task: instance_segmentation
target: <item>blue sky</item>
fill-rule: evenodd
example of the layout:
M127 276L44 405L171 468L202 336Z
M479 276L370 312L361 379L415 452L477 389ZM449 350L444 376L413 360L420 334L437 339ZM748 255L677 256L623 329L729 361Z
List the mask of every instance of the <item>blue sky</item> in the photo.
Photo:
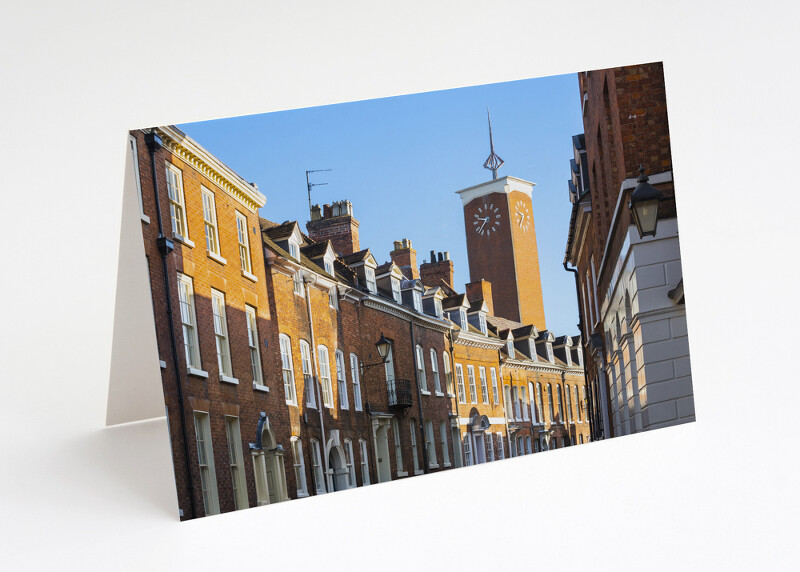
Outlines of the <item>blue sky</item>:
M571 209L566 188L572 151L571 137L583 131L576 74L542 78L179 125L181 129L247 180L257 184L268 200L260 215L274 221L299 220L304 228L309 215L305 170L329 168L333 171L312 174L312 182L329 183L312 189L312 203L324 204L343 199L351 200L359 224L361 248L368 247L380 263L388 260L395 240L411 238L420 264L430 258L430 251L449 251L454 263L456 288L462 291L469 278L461 200L454 192L491 179L491 172L481 166L490 153L486 112L490 108L496 153L505 161L498 176L510 175L534 182L533 204L547 325L555 334L578 334L574 278L562 268Z

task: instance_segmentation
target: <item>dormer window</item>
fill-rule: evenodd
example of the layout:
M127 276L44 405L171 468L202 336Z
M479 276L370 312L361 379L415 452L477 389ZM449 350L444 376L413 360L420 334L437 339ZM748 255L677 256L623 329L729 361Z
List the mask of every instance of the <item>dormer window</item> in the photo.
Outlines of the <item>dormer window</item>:
M468 330L467 323L467 314L466 309L461 308L459 312L461 324L460 325L463 330Z
M529 348L529 356L530 354L532 360L534 361L538 361L538 356L536 351L535 344L534 340L529 338L528 340Z
M583 352L581 347L578 347L577 350L578 361L578 365L583 368Z
M509 338L506 343L507 347L507 351L509 358L515 358L515 352L513 343L513 339Z
M413 290L413 301L414 309L419 312L422 312L422 293L417 290Z
M368 291L375 294L377 290L375 278L375 273L373 268L365 266L365 272L366 284Z
M569 346L565 346L565 350L566 362L567 366L570 367L572 366L571 352L571 348Z
M548 359L551 363L554 363L554 355L552 346L553 345L549 342L546 343L546 348Z
M398 304L402 304L402 298L399 279L392 277L391 282L392 294L394 299Z
M329 259L325 259L324 264L325 272L332 276L334 276L334 272L333 265L332 261Z
M294 258L298 260L299 260L299 247L297 243L290 239L288 243L289 247L289 254Z
M434 303L435 313L438 318L443 318L443 311L442 302L438 298L434 298Z
M480 329L481 333L485 335L487 334L487 330L486 317L482 313L480 314L479 315L479 321Z

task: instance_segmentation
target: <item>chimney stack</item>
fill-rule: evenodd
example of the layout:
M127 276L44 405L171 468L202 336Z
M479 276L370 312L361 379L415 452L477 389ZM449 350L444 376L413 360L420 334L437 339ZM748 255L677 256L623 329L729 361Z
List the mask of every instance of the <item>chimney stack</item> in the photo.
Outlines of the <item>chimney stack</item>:
M431 261L421 264L419 269L421 280L426 287L433 287L440 286L442 279L453 289L454 268L448 252L443 252L435 253L435 251L431 251Z
M492 292L491 283L482 279L466 284L466 294L469 301L472 302L483 299L488 308L488 313L494 316L493 307Z
M416 251L412 248L412 244L411 240L405 238L400 241L394 241L394 249L390 254L391 259L401 270L408 279L417 279L421 277L417 266L416 255Z
M353 217L352 202L343 200L321 206L315 204L311 209L311 219L306 226L310 238L318 243L329 239L337 256L343 256L360 251L359 236L359 221Z

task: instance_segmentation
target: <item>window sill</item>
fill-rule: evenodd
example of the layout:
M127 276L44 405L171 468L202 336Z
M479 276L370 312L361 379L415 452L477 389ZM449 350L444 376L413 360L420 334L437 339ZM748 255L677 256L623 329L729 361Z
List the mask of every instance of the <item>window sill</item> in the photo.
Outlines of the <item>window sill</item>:
M453 393L448 392L447 395L449 397L455 397L455 394Z
M207 255L208 257L222 265L226 265L227 263L226 259L215 253L207 250Z
M267 386L259 384L258 383L254 381L253 384L253 389L257 391L265 392L269 392L269 388Z
M208 373L205 371L191 367L188 367L188 374L194 376L204 378L208 378Z
M444 396L444 393L440 392L441 391L436 391L435 394L437 396Z
M408 475L408 473L404 471L397 471L396 474L396 476L400 478L409 476Z
M191 248L194 248L195 245L194 242L189 239L182 236L176 233L173 233L173 238L178 241Z
M421 389L420 391L422 395L426 395L430 396L431 395L430 391L424 390L426 389Z
M159 364L161 369L166 369L167 367L167 365L165 361L163 360L159 360Z
M252 281L257 283L258 282L258 278L254 275L249 272L242 270L241 272L243 277L247 278Z
M439 467L439 465L437 464L430 464L429 467L431 469L438 469Z
M151 223L150 222L150 219L146 214L142 213L140 213L140 216L141 220L147 224Z
M448 468L451 467L451 463L446 462L443 464L444 468Z
M220 374L219 378L220 382L229 383L227 384L238 385L240 381L236 378Z
M349 405L341 405L340 408L343 411L349 411Z
M297 494L297 498L306 498L310 496L307 492L298 492Z
M416 476L424 474L424 471L422 470L415 470L414 472L414 476Z

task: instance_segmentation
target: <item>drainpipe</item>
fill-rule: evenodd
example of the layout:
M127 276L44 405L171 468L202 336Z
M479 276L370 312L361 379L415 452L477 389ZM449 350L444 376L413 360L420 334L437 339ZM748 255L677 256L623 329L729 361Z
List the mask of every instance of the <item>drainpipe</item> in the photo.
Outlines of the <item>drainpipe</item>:
M304 277L303 280L311 342L312 360L312 367L314 367L314 376L315 382L314 389L316 392L318 383L320 389L318 393L319 399L317 403L321 428L321 432L324 473L326 476L326 482L323 483L327 491L327 477L329 469L328 464L327 442L325 432L323 410L324 405L322 399L321 382L319 379L319 368L317 362L318 358L317 351L318 351L315 338L310 298L310 285L317 281Z
M423 450L423 470L426 475L430 472L428 456L427 454L426 437L424 426L424 420L422 406L420 384L419 386L418 370L416 362L417 358L416 351L417 346L414 331L413 319L409 322L412 344L412 350L414 358L414 376L418 399L419 413L420 421L419 421L422 438ZM424 368L424 352L423 355L423 363L419 364Z
M576 290L576 299L578 308L579 318L578 328L582 338L584 335L588 338L591 334L587 326L585 334L584 327L585 321L581 301L578 272L575 268L568 268L566 256L563 262L564 270L573 273ZM587 365L587 352L583 350L584 387L587 393L587 407L592 399L592 394L589 379ZM595 437L594 423L592 414L587 415L590 425L590 439L593 441ZM583 340L584 350L588 340Z
M454 390L455 396L454 402L455 404L456 417L459 439L459 450L461 453L461 466L463 467L464 463L460 429L460 415L458 399L457 395L458 391L456 385L455 370L454 347L452 329L449 329L447 335L449 343L450 362L451 372L450 372ZM454 462L455 460L455 442L453 445ZM448 426L448 430L452 428ZM452 436L452 431L450 431L450 432Z
M189 454L187 425L186 421L182 383L173 315L168 273L167 256L174 248L173 243L164 234L157 179L157 171L155 159L155 154L161 146L156 137L155 130L145 134L145 140L148 150L151 166L151 173L155 198L157 224L159 233L156 242L161 258L165 292L166 308L173 365L175 374L180 417L180 422L183 439L183 450L187 474L187 485L189 492L191 518L195 518L197 514L195 503L193 481Z
M506 458L512 458L511 452L513 451L511 438L510 433L510 428L508 420L509 416L508 411L506 404L505 397L503 371L504 366L502 361L502 357L501 350L498 349L498 362L500 366L500 382L502 390L504 414L506 431L507 432L508 450L509 456Z

